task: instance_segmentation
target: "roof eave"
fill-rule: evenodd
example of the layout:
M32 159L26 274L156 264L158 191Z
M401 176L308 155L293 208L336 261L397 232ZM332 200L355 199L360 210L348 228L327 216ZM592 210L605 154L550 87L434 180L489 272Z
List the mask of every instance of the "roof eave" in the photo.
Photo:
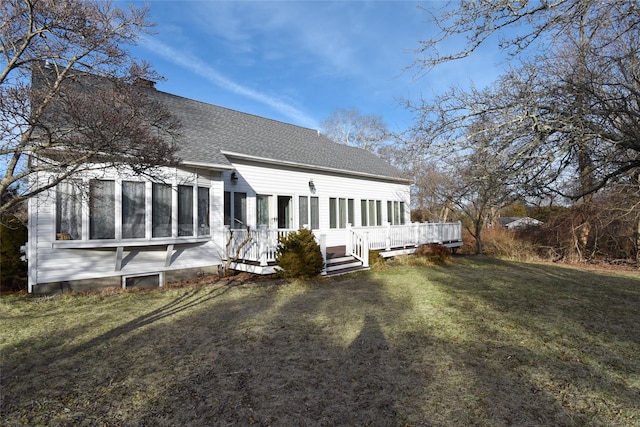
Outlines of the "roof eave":
M233 165L217 164L208 163L204 162L186 161L182 160L181 163L182 165L194 167L203 168L219 171L233 170Z
M278 160L249 155L243 153L221 150L222 154L229 157L233 157L263 163L275 165L281 165L305 169L317 170L327 172L344 174L362 177L379 179L406 184L411 184L412 180L405 178L385 175L373 174L323 166L314 165L295 162Z

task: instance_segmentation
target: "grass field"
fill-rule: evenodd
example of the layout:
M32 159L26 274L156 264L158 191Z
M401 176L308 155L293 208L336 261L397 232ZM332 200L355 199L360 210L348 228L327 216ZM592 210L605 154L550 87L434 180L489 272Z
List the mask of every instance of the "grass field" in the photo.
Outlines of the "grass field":
M509 426L640 426L640 275L636 272L594 272L548 264L517 263L482 257L458 257L446 266L398 265L374 271L304 283L275 281L215 283L203 279L200 285L146 292L46 297L8 296L0 298L1 392L0 425L174 426L201 425Z

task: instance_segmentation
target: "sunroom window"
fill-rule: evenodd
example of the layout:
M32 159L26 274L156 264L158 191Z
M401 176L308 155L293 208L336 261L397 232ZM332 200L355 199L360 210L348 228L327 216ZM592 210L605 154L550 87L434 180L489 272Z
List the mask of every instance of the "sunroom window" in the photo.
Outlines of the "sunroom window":
M153 183L152 190L152 237L170 237L172 234L172 201L171 186L165 184Z
M135 238L145 238L146 217L145 202L145 183L141 182L132 182L126 181L122 183L122 238L126 239Z
M72 181L62 182L57 186L56 201L56 240L76 240L82 238L82 200L80 188L81 183Z
M90 239L115 239L115 182L104 180L90 180Z
M210 201L209 188L203 187L198 187L198 236L206 235L210 235Z
M191 236L194 234L193 217L193 187L185 185L178 185L178 236Z
M175 185L134 181L122 181L93 179L86 181L66 181L58 184L56 194L56 240L108 240L207 236L210 235L210 190L206 187L197 187L190 185ZM88 198L82 197L83 187L88 189ZM83 224L88 227L83 231Z

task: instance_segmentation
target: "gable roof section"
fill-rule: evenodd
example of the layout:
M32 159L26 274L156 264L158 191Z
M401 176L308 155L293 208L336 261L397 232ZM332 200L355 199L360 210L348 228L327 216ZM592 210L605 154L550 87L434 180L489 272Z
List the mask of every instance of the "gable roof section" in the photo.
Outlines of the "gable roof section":
M161 102L182 122L181 137L178 143L180 147L178 155L185 163L204 164L220 167L231 167L230 157L244 158L256 161L301 167L394 180L408 183L399 170L369 151L336 143L317 131L181 97L149 88L145 93Z

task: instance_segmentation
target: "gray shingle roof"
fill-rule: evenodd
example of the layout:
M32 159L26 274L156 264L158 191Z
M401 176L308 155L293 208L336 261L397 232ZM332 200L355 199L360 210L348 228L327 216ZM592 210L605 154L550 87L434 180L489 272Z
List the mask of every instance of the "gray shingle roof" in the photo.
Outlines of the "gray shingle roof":
M223 153L236 153L242 156L248 156L279 163L300 165L315 168L329 169L393 179L402 178L401 172L369 151L335 143L315 130L301 127L205 103L150 89L148 93L166 106L182 123L178 156L185 162L201 163L222 166L230 166L230 161Z

